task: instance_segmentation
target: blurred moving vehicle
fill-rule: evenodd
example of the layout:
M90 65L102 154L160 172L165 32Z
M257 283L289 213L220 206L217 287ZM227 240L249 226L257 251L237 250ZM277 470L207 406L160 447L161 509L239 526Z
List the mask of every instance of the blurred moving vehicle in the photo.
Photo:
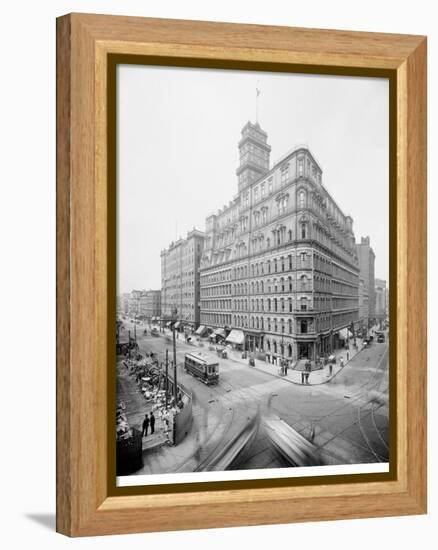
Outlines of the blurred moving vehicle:
M321 465L322 461L315 446L285 422L279 418L274 416L263 420L263 427L267 436L277 451L282 457L287 462L292 466L308 466Z
M248 418L246 425L231 438L218 452L214 452L201 462L194 471L215 471L236 470L247 460L258 431L260 423L260 415L258 411L252 418Z
M384 343L385 341L385 337L383 332L379 332L378 334L377 332L377 342L380 343Z

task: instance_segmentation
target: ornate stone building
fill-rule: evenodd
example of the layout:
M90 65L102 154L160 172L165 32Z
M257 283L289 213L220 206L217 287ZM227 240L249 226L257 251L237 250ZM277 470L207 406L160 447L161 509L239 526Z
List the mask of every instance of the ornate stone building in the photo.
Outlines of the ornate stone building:
M386 281L381 279L375 278L375 314L378 320L382 320L386 318L388 312L387 295L387 290Z
M176 316L180 325L187 324L194 328L198 328L200 315L199 302L200 293L199 282L199 271L200 261L204 245L205 233L194 229L187 234L186 239L179 239L161 252L161 314L163 320L172 320L174 311L176 308Z
M359 261L360 273L360 277L364 279L365 287L368 293L369 301L368 300L369 308L368 315L369 323L373 324L375 317L375 255L370 243L370 237L361 237L361 242L357 244L357 250Z
M368 289L363 278L361 276L359 279L359 324L363 329L367 330L369 325L369 298Z
M359 270L352 218L344 215L322 184L322 170L307 147L298 147L288 153L270 168L270 147L267 142L267 135L258 124L246 123L239 144L240 164L237 170L238 182L238 194L231 202L206 220L206 235L200 270L201 280L201 324L212 328L227 327L233 329L227 341L243 345L246 349L264 351L270 361L275 362L282 357L291 361L302 358L314 358L331 351L339 331L358 323L359 315L358 289L359 285Z

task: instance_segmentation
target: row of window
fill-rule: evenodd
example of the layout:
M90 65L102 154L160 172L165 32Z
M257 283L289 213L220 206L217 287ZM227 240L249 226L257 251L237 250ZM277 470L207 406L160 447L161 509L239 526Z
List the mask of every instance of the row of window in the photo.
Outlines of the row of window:
M313 290L312 279L311 275L301 274L296 277L293 275L287 278L273 279L272 284L270 279L258 281L239 283L233 284L233 295L240 295L257 294L272 293L277 294L281 292L293 292L304 291L308 292Z
M249 306L250 311L265 312L280 312L307 311L312 309L312 301L307 296L302 296L296 299L291 298L285 299L276 299L278 298L264 300L262 299L255 299L249 300L247 299L233 300L232 304L235 311L248 311Z
M233 326L241 328L247 328L264 331L285 334L307 334L312 331L313 323L311 320L303 319L294 320L290 318L286 320L285 319L269 318L265 319L262 317L250 317L238 315L233 315Z

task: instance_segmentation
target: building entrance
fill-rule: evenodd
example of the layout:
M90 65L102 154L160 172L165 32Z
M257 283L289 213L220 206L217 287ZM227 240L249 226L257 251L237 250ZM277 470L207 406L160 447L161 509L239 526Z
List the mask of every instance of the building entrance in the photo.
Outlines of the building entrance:
M309 343L305 342L298 342L298 358L301 359L310 359L311 357L311 348Z

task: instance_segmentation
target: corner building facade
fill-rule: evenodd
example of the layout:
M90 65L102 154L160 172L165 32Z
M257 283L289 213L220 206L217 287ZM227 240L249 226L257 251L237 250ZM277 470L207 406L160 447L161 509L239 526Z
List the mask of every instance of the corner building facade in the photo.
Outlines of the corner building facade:
M242 334L243 347L248 350L265 352L269 361L275 363L281 358L293 361L305 358L314 359L330 352L336 344L340 329L357 326L359 318L359 269L352 218L344 215L322 184L322 170L307 147L299 147L288 153L270 169L267 135L258 124L247 122L242 131L242 138L239 143L240 164L237 170L238 182L238 194L231 202L206 220L206 235L200 270L201 324L211 327L229 327Z

